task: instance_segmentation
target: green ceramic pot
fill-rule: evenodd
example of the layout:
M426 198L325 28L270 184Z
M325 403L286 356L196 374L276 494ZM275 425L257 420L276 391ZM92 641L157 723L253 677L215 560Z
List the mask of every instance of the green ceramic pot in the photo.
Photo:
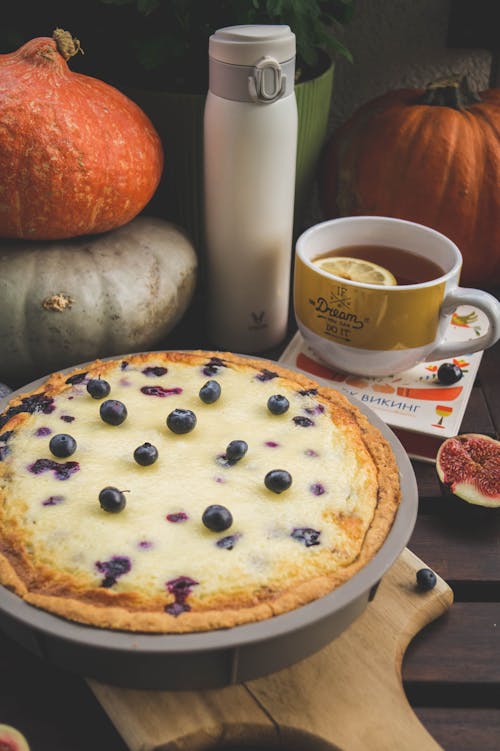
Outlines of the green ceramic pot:
M297 84L295 88L298 111L298 132L294 222L296 235L304 229L303 224L316 180L318 163L327 135L328 124L332 95L334 71L333 62L327 70L314 79Z
M188 231L203 265L204 250L203 195L203 120L205 95L187 95L156 91L134 90L126 92L148 114L162 138L165 155L165 163L162 181L146 211L178 224ZM319 156L326 138L333 83L334 66L332 63L324 73L309 81L297 84L295 88L298 111L298 134L295 209L295 229L299 230L313 190Z

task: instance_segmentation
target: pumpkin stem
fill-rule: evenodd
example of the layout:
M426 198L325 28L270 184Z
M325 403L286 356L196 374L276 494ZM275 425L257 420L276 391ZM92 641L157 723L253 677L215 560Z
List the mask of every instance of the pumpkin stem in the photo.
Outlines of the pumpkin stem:
M423 94L417 99L417 103L435 106L441 106L450 107L457 110L462 111L466 109L472 105L481 101L479 95L470 86L466 76L461 76L457 75L446 78L440 79L430 84L428 84Z
M72 37L71 33L60 28L56 28L53 33L52 37L55 41L59 52L65 60L67 60L78 53L84 54L84 52L80 45L80 41L77 39Z

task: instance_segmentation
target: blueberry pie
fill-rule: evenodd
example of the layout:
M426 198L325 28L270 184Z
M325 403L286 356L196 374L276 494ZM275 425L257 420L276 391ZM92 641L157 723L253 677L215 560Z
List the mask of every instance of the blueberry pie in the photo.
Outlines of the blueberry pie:
M98 627L142 632L173 633L213 630L261 620L284 613L324 595L354 575L379 549L391 528L400 500L398 469L390 446L378 430L342 395L272 362L225 353L197 351L151 353L95 363L70 373L55 373L33 392L14 397L0 416L0 583L31 604L65 618Z

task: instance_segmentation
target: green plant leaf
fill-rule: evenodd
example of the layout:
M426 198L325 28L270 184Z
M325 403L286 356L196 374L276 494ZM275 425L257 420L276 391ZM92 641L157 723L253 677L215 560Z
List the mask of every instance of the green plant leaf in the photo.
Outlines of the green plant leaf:
M287 24L295 34L297 53L296 68L302 74L300 80L314 76L324 69L325 56L332 59L340 55L352 62L351 53L343 42L343 27L352 17L354 10L354 0L93 0L107 6L104 23L102 19L95 26L101 44L111 65L115 65L114 76L140 83L142 77L146 87L160 86L170 90L181 90L181 86L190 86L186 91L204 92L208 79L208 38L215 30L227 26L243 24ZM109 27L120 30L118 36L110 42Z

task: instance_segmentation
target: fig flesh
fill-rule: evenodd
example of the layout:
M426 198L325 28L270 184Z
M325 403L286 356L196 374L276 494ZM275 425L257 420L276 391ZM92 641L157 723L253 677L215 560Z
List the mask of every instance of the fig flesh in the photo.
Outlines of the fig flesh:
M24 736L17 730L13 727L5 724L0 724L0 751L30 751L29 746Z
M491 508L500 507L500 441L485 435L470 433L460 435L446 439L441 446L436 457L436 469L440 481L449 492L468 503Z

